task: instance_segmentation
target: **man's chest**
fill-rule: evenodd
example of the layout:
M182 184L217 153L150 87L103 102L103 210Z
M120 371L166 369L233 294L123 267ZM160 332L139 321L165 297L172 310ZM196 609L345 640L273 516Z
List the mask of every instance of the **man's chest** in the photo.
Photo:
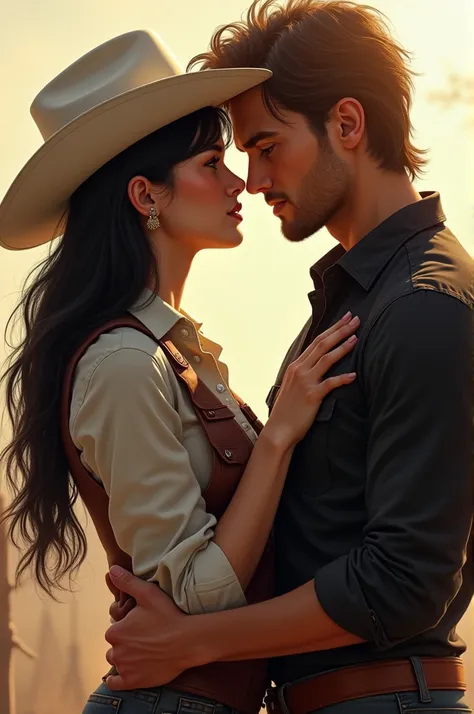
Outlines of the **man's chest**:
M369 436L369 420L367 398L360 374L363 370L364 351L360 346L360 339L356 348L333 366L325 376L330 377L338 374L355 371L358 375L354 383L335 390L324 399L307 434L295 449L288 473L286 485L282 500L281 514L288 510L292 526L299 520L304 526L306 537L311 537L311 529L329 536L334 528L339 532L341 521L345 520L349 529L351 520L359 533L362 520L366 519L365 494L367 467L366 461ZM293 351L282 370L281 379L288 364L318 335L333 324L349 310L361 319L360 335L364 330L364 326L370 319L373 302L367 295L360 295L355 292L333 295L331 300L322 291L312 295L312 318L295 342Z

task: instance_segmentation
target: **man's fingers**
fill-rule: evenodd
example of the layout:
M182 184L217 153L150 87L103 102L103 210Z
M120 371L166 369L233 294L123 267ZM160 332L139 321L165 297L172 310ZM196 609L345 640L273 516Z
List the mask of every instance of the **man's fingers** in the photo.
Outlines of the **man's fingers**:
M109 590L114 596L116 601L118 601L119 600L120 592L115 586L112 581L110 577L110 575L107 571L105 578L106 584Z
M128 571L114 564L110 569L109 574L113 585L119 590L129 595L139 603L143 603L149 600L150 591L154 590L156 586L146 582L137 577Z
M113 648L109 648L106 653L106 659L109 664L113 666L115 666L115 663L113 659Z

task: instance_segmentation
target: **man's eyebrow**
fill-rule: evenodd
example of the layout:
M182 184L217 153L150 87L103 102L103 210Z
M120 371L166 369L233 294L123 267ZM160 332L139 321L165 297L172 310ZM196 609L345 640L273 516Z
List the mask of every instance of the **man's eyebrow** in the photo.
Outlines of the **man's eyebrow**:
M278 135L278 131L260 131L254 135L243 144L243 148L240 148L236 143L236 148L240 151L248 150L255 148L256 144L260 141L265 139L274 137Z

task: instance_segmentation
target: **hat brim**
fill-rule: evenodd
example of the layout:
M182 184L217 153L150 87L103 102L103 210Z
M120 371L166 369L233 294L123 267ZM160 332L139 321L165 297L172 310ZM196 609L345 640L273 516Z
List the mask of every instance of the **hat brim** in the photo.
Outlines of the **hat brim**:
M103 103L72 121L48 139L26 164L13 182L0 205L0 245L10 250L21 250L37 246L47 242L57 235L58 226L67 209L69 198L80 185L97 170L122 151L154 131L205 106L218 106L267 80L272 75L269 70L252 68L208 70L173 76L136 88Z

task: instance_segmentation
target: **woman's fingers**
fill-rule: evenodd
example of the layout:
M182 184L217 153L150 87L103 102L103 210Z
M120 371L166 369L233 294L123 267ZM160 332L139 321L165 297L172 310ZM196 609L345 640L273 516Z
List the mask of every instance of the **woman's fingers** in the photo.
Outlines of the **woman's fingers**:
M356 316L347 323L338 328L318 342L314 341L312 351L309 352L304 362L301 366L306 369L310 369L320 362L323 357L331 352L334 348L353 334L357 330L360 325L360 319Z
M354 372L352 373L347 373L340 375L328 378L322 381L318 386L318 392L322 400L327 394L339 387L352 383L356 378L356 373Z
M136 603L134 599L126 595L125 596L125 600L114 601L111 605L109 609L109 614L112 621L117 622L124 618L131 610L135 607Z
M339 361L354 348L358 340L356 335L352 335L339 346L324 354L320 357L310 371L312 380L317 381L321 381L323 377L334 364Z
M336 332L343 327L349 324L352 319L352 312L347 312L344 316L333 325L316 337L301 354L296 361L300 362L304 362L308 356L312 353L317 345L323 340L331 335Z

